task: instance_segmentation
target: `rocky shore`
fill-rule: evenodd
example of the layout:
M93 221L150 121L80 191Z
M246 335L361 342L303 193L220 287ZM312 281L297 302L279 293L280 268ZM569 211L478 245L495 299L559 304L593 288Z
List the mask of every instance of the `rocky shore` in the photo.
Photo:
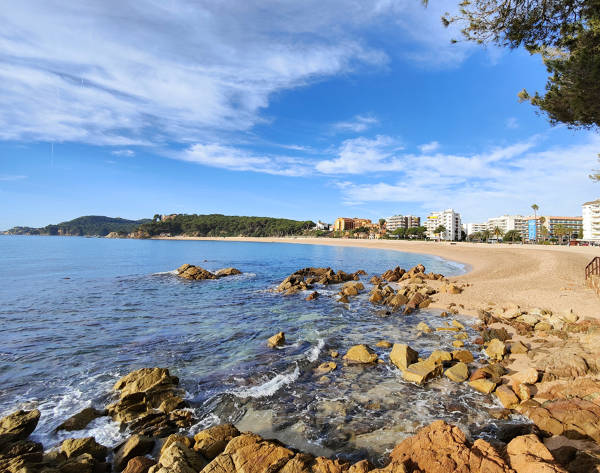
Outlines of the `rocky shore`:
M470 336L455 315L462 311L461 295L470 283L453 281L420 265L410 269L393 268L363 284L364 271L348 273L327 268L304 268L288 276L273 290L287 297L300 297L312 302L321 298L320 287L335 286L337 292L330 303L349 305L361 294L365 294L382 317L404 317L436 303L441 296L447 303L436 324L417 323L422 338L441 332L453 334L452 350L436 349L426 357L400 340L382 340L376 347L389 351L387 359L406 381L427 387L430 381L442 375L466 390L475 390L498 400L497 418L520 414L531 421L496 440L471 439L457 427L438 420L398 443L390 454L386 466L377 468L365 460L352 464L336 459L310 455L227 424L213 426L192 436L186 435L197 422L179 386L179 379L164 368L142 368L119 379L113 387L115 401L100 409L88 408L66 420L56 429L73 433L73 437L63 441L58 448L45 451L43 445L30 439L40 418L40 411L17 411L0 420L0 473L43 473L99 472L154 473L384 473L538 473L577 473L600 472L600 324L570 311L556 312L544 308L489 304L479 309L475 327L479 335L472 341L480 350L475 353L463 347ZM367 367L387 362L365 343L350 347L345 354L329 352L314 371L323 383L341 365L361 364ZM127 440L111 449L97 443L93 437L78 437L76 433L101 416L109 416L129 434ZM183 265L176 272L185 279L210 279L237 274L233 267L214 274L193 265ZM265 341L274 350L285 343L285 334L281 331Z

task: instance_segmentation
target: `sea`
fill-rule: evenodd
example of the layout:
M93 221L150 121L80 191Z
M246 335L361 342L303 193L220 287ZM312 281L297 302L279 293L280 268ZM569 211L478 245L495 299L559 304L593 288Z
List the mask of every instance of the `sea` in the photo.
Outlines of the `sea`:
M43 415L32 437L51 450L66 438L92 436L108 447L117 446L129 433L107 417L96 419L83 431L55 433L55 428L68 417L91 405L100 409L116 399L111 387L121 376L141 367L165 367L178 377L196 421L189 434L223 422L235 423L241 431L251 431L313 454L353 461L365 458L382 465L393 446L437 418L459 425L471 438L493 439L520 419L495 420L500 406L493 398L442 377L421 387L403 380L400 371L389 362L389 349L375 347L379 340L408 344L426 358L435 349L452 350L453 333L446 332L420 333L414 328L422 320L434 328L451 319L441 319L439 310L421 310L409 316L389 312L368 302L369 277L398 266L408 269L422 263L428 271L454 276L465 272L464 266L432 256L376 249L260 242L143 240L37 236L0 236L0 416L18 409L38 408ZM290 273L310 265L352 272L362 269L368 273L361 279L367 290L347 304L337 302L339 286L315 287L322 295L314 301L304 301L305 294L285 296L272 290ZM175 269L186 262L211 270L234 266L243 274L216 280L190 281L176 277ZM386 363L371 366L346 365L340 357L354 344L368 343ZM324 361L336 361L338 367L324 380L314 369ZM266 339L282 330L286 336L285 346L275 349L267 348ZM475 319L455 315L474 339ZM479 347L467 341L466 346L479 358ZM341 353L337 360L330 358L332 349Z

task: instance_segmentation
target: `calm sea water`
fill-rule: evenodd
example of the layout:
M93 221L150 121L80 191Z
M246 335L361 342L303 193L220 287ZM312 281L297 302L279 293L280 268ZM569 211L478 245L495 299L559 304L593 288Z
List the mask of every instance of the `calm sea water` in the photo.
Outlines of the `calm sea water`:
M306 266L328 266L350 272L363 268L368 274L362 281L397 265L408 268L422 262L428 270L453 276L463 271L460 265L429 256L369 249L262 243L120 240L67 237L0 237L0 413L5 414L19 407L40 409L43 417L34 436L49 449L73 433L54 434L53 429L69 416L90 405L102 407L112 400L111 386L120 376L140 367L165 366L178 375L199 421L192 432L225 420L316 454L340 454L344 457L380 459L386 450L421 426L439 418L457 423L475 436L493 436L497 423L489 425L488 409L496 407L490 399L443 378L421 388L405 382L390 363L368 367L340 365L325 384L312 371L323 361L330 361L329 350L337 350L343 354L352 344L385 340L408 343L425 356L437 348L451 349L452 334L434 333L421 338L414 328L421 319L434 326L442 324L438 311L423 311L413 316L387 315L367 302L365 293L347 305L335 302L336 287L328 287L316 301L306 302L303 295L286 297L269 291L291 272ZM198 264L210 270L233 266L243 271L243 275L212 281L184 281L169 272L184 263ZM98 419L76 436L93 435L102 443L111 447L128 435L107 418ZM266 348L265 339L279 331L286 332L287 346L274 350ZM387 362L387 349L376 349Z

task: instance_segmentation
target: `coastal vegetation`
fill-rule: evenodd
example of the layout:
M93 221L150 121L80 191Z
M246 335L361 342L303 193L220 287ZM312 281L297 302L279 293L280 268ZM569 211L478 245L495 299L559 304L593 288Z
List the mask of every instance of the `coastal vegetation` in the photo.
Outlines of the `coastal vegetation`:
M308 231L316 225L311 221L301 221L279 218L243 216L228 216L220 214L199 215L193 214L178 214L159 220L150 221L139 226L138 231L141 235L154 236L167 235L172 236L183 235L203 237L236 237L240 236L251 237L262 237L277 236L300 235Z
M82 216L72 220L39 228L29 227L13 227L5 233L16 235L54 235L77 236L105 236L112 232L127 234L136 230L141 224L151 221L148 219L132 220L102 216Z

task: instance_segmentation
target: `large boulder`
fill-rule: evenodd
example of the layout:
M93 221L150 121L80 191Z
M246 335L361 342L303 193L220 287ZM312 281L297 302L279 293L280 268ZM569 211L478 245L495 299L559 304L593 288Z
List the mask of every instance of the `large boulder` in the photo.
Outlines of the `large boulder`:
M402 372L403 378L407 381L422 384L432 379L441 375L443 369L441 364L436 364L430 361L427 360L411 364Z
M464 382L469 376L469 370L467 364L463 363L464 362L460 362L445 370L444 375L454 382Z
M490 359L499 361L503 359L503 358L506 353L506 345L500 339L494 338L489 342L488 346L484 350L486 354Z
M188 264L184 264L176 270L179 277L186 279L192 280L196 280L217 279L217 276L201 267Z
M224 450L230 440L240 435L240 433L236 427L230 424L222 424L203 430L194 436L195 443L194 450L202 454L207 460L212 460Z
M126 467L123 471L123 473L147 473L150 468L156 464L155 461L143 456L138 456L133 458L128 462Z
M220 269L214 272L214 275L218 278L242 274L242 272L241 271L237 269L232 267L230 267L226 268Z
M40 410L35 409L30 411L19 410L1 419L0 420L0 436L6 436L6 438L11 438L11 440L24 440L34 431L39 421L40 415Z
M172 387L177 385L179 381L177 377L171 376L168 369L162 368L143 368L132 372L118 380L114 385L114 389L120 391L121 398L133 393L146 392L161 386Z
M206 459L199 453L178 442L174 442L169 447L162 451L157 465L153 466L149 471L151 473L199 473L207 464Z
M394 448L390 456L392 465L407 465L412 472L417 469L422 473L514 473L501 456L490 444L480 439L471 444L461 430L440 420L433 423L419 430L416 435L403 441ZM393 467L389 471L394 472Z
M367 345L363 344L359 344L351 347L343 358L344 360L355 363L372 363L377 362L378 358L377 354Z

